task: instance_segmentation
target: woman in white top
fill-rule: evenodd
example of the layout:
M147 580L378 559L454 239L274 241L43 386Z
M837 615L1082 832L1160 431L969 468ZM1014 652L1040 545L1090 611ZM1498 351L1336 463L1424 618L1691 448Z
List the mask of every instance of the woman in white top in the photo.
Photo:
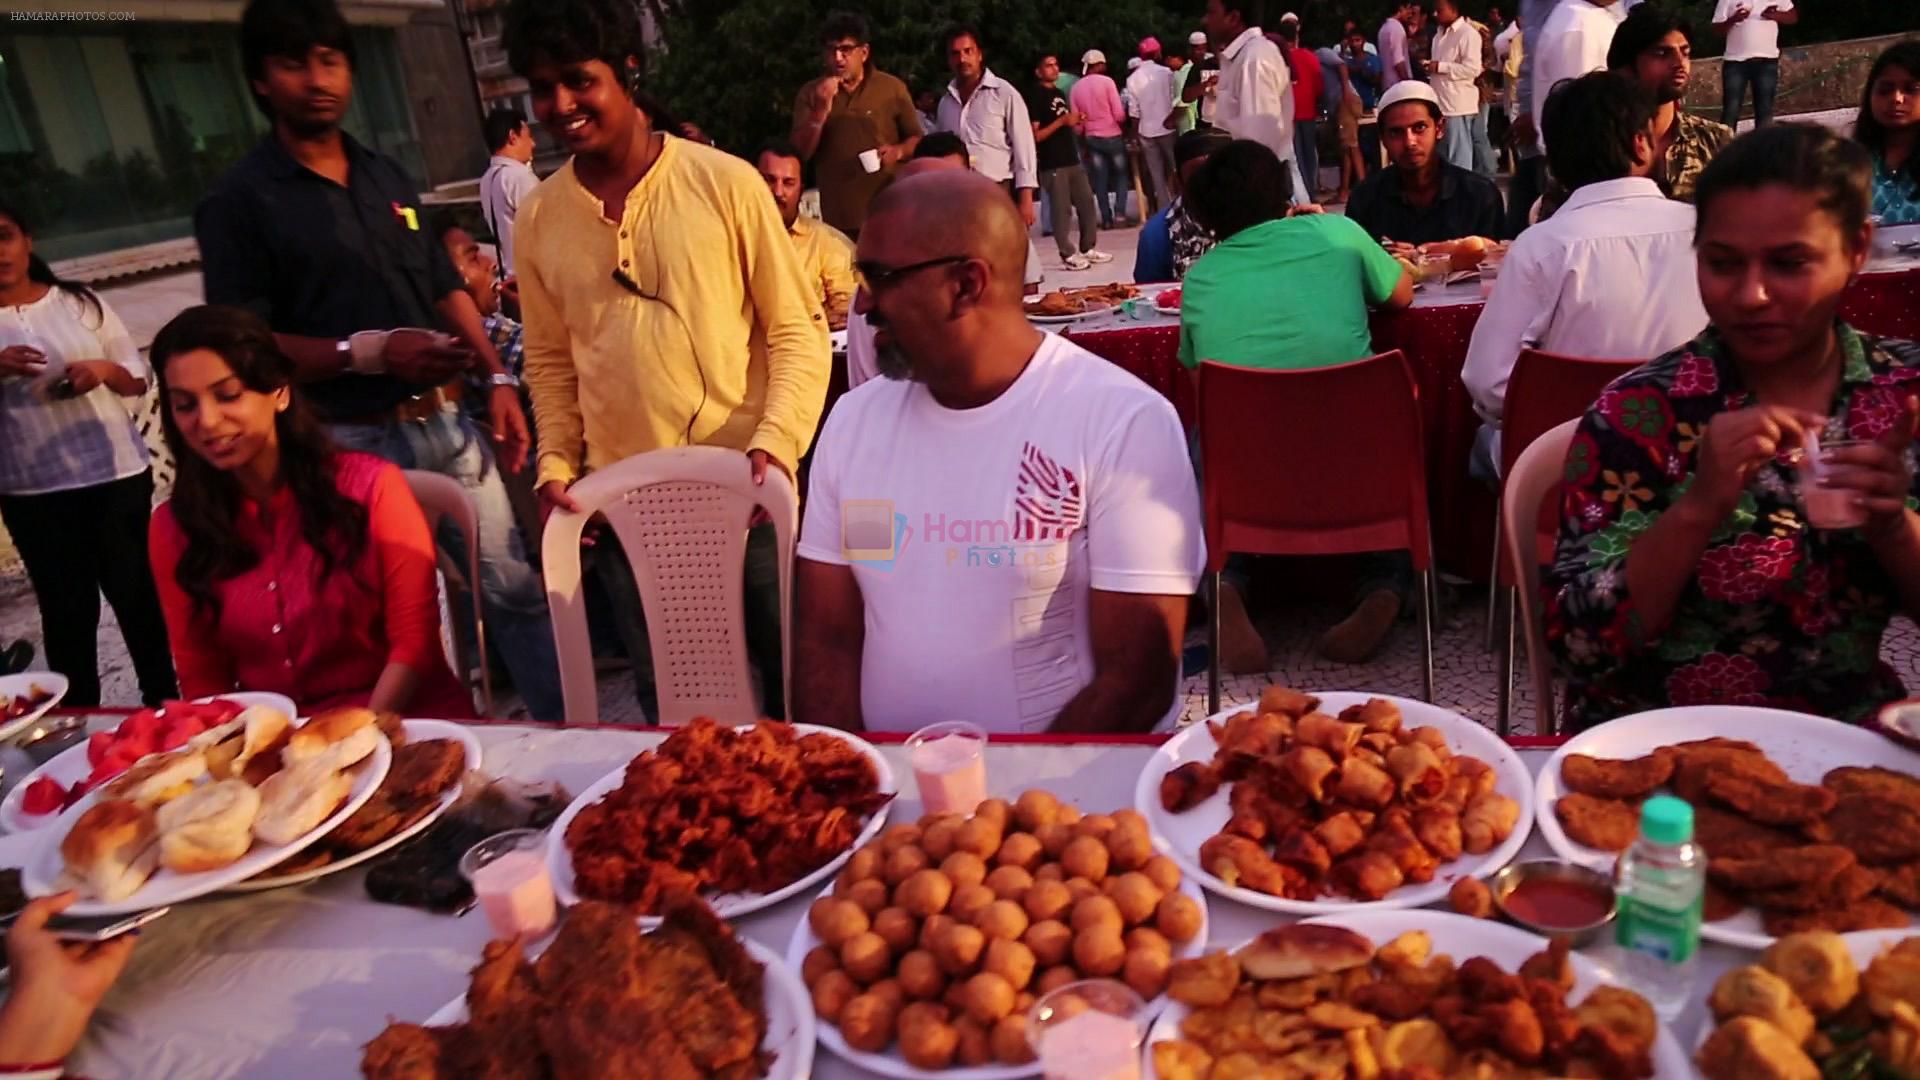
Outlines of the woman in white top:
M29 225L15 209L0 204L0 516L21 555L39 604L48 665L71 680L65 704L88 707L101 703L96 644L101 593L112 604L135 667L144 702L154 706L177 693L165 628L148 564L147 543L152 484L147 448L123 399L143 394L149 371L119 318L87 287L60 280L34 251Z

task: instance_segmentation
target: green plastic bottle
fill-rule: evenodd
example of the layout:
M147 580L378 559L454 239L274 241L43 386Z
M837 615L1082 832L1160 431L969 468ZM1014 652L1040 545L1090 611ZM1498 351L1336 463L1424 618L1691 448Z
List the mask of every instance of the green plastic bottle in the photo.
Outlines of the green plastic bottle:
M1615 942L1619 973L1631 988L1646 998L1663 1020L1673 1021L1691 999L1699 947L1706 865L1705 855L1693 841L1694 811L1688 802L1669 796L1655 796L1642 805L1639 837L1618 861L1615 874L1617 905Z

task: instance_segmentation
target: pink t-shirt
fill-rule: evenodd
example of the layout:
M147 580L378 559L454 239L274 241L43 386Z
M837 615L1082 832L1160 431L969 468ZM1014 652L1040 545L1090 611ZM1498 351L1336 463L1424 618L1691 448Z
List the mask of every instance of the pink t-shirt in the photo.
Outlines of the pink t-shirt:
M1069 95L1070 104L1075 111L1085 114L1087 119L1082 131L1085 136L1103 138L1118 137L1122 134L1125 112L1114 80L1103 74L1086 75L1075 83Z

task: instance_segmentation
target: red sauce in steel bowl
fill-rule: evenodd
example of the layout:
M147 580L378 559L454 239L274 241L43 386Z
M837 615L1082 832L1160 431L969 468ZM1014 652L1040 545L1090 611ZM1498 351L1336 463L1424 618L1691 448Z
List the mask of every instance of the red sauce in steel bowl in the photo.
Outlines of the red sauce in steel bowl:
M1572 929L1593 925L1605 919L1612 904L1612 898L1602 890L1580 882L1549 878L1531 878L1520 882L1504 897L1503 906L1511 915L1535 926Z

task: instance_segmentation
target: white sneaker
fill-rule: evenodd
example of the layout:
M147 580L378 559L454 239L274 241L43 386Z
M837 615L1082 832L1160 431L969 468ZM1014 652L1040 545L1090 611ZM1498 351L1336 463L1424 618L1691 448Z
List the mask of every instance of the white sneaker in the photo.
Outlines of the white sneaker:
M1113 261L1114 256L1099 250L1093 249L1084 253L1086 260L1094 264L1103 264Z
M1088 256L1079 253L1075 253L1063 259L1063 264L1066 269L1076 271L1089 270L1091 263Z

